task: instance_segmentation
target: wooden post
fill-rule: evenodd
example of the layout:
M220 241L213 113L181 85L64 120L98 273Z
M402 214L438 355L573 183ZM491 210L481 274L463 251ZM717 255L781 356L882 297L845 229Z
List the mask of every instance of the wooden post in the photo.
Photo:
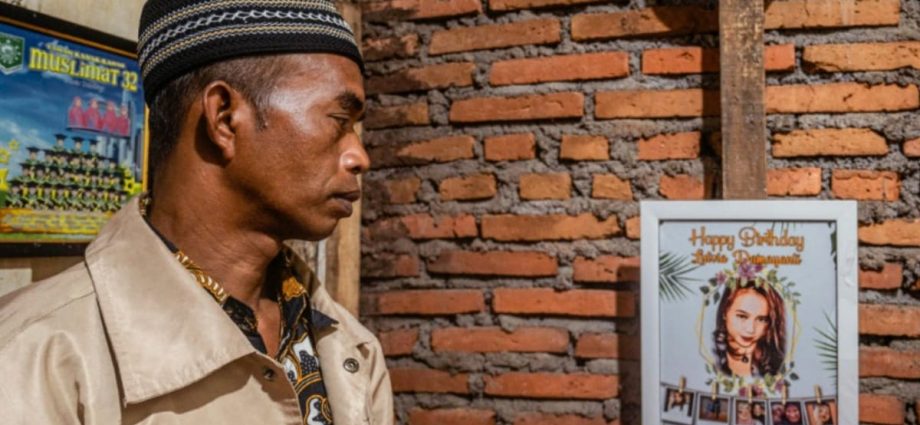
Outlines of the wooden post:
M722 190L724 199L766 199L766 156L764 90L765 82L763 37L764 15L764 0L720 0L719 14L720 28L720 55L722 154Z
M325 265L324 282L332 297L356 317L359 313L360 287L360 245L361 201L354 203L353 214L346 219L340 221L334 233L326 240L324 261L319 263ZM361 39L361 9L358 4L340 1L337 5L344 18L351 26L359 43Z

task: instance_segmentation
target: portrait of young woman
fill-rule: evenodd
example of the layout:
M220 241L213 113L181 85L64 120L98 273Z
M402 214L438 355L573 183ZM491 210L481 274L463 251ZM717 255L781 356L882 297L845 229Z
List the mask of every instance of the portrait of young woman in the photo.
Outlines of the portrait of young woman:
M783 297L769 285L755 285L753 281L742 281L733 288L726 288L721 298L716 314L716 328L713 333L715 353L719 368L724 374L745 377L756 377L778 373L784 359L786 343L785 327L786 323Z

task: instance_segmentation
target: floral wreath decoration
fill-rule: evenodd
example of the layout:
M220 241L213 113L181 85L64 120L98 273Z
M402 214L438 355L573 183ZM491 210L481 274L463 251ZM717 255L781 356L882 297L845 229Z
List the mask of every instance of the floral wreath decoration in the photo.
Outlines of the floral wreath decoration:
M800 325L796 311L801 302L801 294L794 290L795 284L784 277L779 277L776 268L767 269L761 264L753 264L747 261L733 263L733 267L719 272L705 285L700 287L703 297L702 305L697 322L697 334L699 345L699 352L706 362L706 372L711 376L706 382L706 386L712 386L716 392L719 385L723 391L730 394L736 391L739 396L748 397L778 396L783 394L793 381L798 380L798 376L794 371L795 364L792 360L798 343ZM778 373L748 378L722 372L704 342L703 321L708 306L717 305L726 292L750 286L759 287L769 286L783 298L784 306L791 314L793 327L789 345Z

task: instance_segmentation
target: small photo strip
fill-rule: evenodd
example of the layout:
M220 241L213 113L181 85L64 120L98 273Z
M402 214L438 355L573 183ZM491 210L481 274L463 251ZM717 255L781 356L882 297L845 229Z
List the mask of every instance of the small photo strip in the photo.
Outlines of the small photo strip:
M801 425L805 424L804 418L805 416L805 412L802 401L793 401L789 400L785 403L778 401L772 402L770 406L771 420L771 425Z
M717 425L729 423L731 406L729 397L713 397L710 395L701 394L698 400L699 405L697 417L699 425Z
M768 424L767 419L767 411L766 402L762 400L739 399L734 400L734 411L732 424L739 425L764 425Z
M682 391L677 387L669 386L662 386L661 391L661 398L662 402L661 411L661 419L668 423L690 425L693 423L693 415L695 403L695 393L686 390Z
M837 406L835 399L823 399L819 402L818 400L805 400L805 410L807 419L809 425L838 425Z

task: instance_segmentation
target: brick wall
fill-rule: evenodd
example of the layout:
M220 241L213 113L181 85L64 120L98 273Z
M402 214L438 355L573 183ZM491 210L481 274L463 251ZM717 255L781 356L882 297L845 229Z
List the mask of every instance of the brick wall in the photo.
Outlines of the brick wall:
M369 110L365 140L375 166L368 176L363 222L362 318L381 336L391 370L401 424L638 424L639 410L638 265L639 199L702 199L718 197L719 155L718 43L716 1L478 0L389 0L365 5L364 48L368 61ZM769 194L776 197L860 200L861 422L883 424L916 423L920 389L920 115L920 27L920 2L909 0L778 0L767 3L766 32Z

